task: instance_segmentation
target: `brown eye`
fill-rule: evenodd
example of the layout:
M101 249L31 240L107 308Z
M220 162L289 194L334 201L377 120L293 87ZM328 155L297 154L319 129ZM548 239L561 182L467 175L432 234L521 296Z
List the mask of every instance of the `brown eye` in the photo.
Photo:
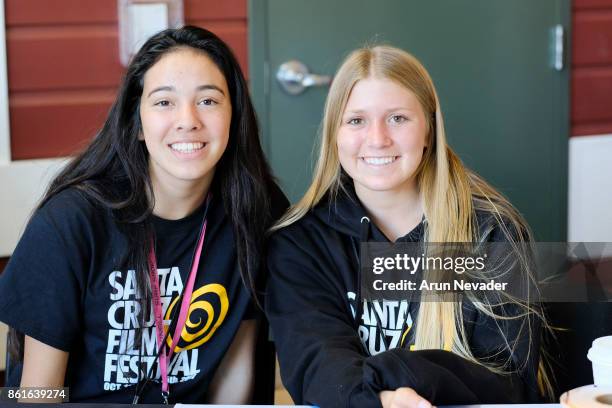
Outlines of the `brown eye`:
M211 106L218 104L215 100L210 98L205 98L207 99L202 99L199 103L200 105Z

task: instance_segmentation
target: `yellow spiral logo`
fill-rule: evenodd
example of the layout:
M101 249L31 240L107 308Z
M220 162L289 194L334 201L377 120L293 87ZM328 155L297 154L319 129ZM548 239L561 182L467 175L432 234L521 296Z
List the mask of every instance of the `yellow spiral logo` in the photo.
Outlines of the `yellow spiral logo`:
M186 350L195 348L207 342L223 322L227 314L229 303L226 290L221 284L208 284L194 291L191 298L185 325L181 333L180 339L175 349L176 353ZM166 312L165 319L169 320L173 310L179 298L178 295L172 302ZM172 340L169 335L167 339L168 346L171 346ZM219 312L217 316L215 312L215 305ZM187 343L182 347L180 345Z

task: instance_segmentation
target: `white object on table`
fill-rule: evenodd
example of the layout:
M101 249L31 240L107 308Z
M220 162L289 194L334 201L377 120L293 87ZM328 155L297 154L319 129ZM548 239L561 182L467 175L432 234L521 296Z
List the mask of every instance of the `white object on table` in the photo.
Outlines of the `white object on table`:
M315 407L301 405L297 406L281 405L219 405L197 404L175 404L175 408L200 408L204 407L225 408L241 408L248 407L271 408L280 408L284 407L289 408L313 408Z
M593 341L592 346L589 350L587 356L592 363L594 383L597 386L612 386L612 336L607 336L598 338Z
M440 406L437 408L561 408L561 404L555 403L551 403L549 404L488 404L466 405L454 405Z

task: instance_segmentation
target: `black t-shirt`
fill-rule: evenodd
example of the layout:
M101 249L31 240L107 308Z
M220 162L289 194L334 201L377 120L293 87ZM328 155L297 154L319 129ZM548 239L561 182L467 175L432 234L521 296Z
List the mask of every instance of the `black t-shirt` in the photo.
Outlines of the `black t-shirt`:
M153 377L140 402L161 402L160 372L155 358L158 349L153 314L146 320L141 342L133 344L140 306L136 296L135 271L120 265L126 249L126 238L118 229L110 211L95 205L76 189L69 189L55 196L33 215L0 280L0 320L21 332L53 347L70 352L65 385L70 387L70 401L86 401L130 403L134 394L134 386L137 381L139 360L148 369L153 364ZM182 351L174 354L169 371L171 402L203 402L210 382L243 319L254 318L249 290L243 284L238 270L234 234L218 193L209 203L206 235L186 326L187 334L182 336L178 346ZM156 253L163 314L168 319L174 308L181 308L177 300L187 279L190 265L204 213L205 204L185 219L171 221L153 217L156 240ZM9 362L7 386L18 386L21 375L21 364Z

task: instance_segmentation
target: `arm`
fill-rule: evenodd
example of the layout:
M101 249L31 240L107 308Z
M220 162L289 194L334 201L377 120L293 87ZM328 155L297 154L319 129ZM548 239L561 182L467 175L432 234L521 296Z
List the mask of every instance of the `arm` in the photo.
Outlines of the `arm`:
M246 404L250 402L252 391L253 379L254 355L257 323L255 319L243 321L221 363L217 369L208 391L208 403L213 404Z
M69 353L60 350L45 344L28 336L25 336L23 368L20 387L29 387L62 388L64 385L64 381L68 360ZM19 402L62 402L61 398L57 400L47 399L43 400L31 399L20 399Z
M355 326L344 302L345 288L324 271L333 270L333 262L326 257L313 255L302 249L300 242L305 240L307 247L323 245L314 243L310 237L292 235L283 230L272 237L269 243L267 260L269 272L265 303L266 314L270 323L278 355L283 381L296 404L313 404L323 407L345 407L352 393L356 391L361 397L361 406L370 406L378 401L378 391L362 392L362 375L365 352L356 332Z
M520 402L524 400L524 384L518 375L499 375L482 366L446 351L438 350L411 351L404 349L394 349L369 357L364 350L346 301L345 286L335 274L335 263L326 255L335 256L322 249L317 257L301 249L301 243L307 241L308 248L326 246L325 242L316 243L305 234L292 236L281 230L271 241L268 262L270 273L267 292L266 309L277 347L284 382L296 403L315 404L323 407L334 406L380 406L381 398L389 394L378 395L382 391L393 391L405 387L411 388L422 397L435 404L469 404L488 402ZM496 344L506 344L498 337L489 340ZM514 355L513 360L521 360L521 355Z
M12 385L17 387L22 377L21 386L32 386L39 383L40 379L48 380L53 369L61 360L56 357L62 352L66 361L69 353L82 336L82 308L81 301L91 256L88 247L90 241L84 231L90 226L81 207L73 195L64 194L61 199L55 199L43 208L35 212L0 278L0 320L24 335L21 339L24 352L24 362L16 355L11 356L9 377ZM65 379L66 367L61 363L58 384L63 386ZM59 221L63 214L65 222Z

